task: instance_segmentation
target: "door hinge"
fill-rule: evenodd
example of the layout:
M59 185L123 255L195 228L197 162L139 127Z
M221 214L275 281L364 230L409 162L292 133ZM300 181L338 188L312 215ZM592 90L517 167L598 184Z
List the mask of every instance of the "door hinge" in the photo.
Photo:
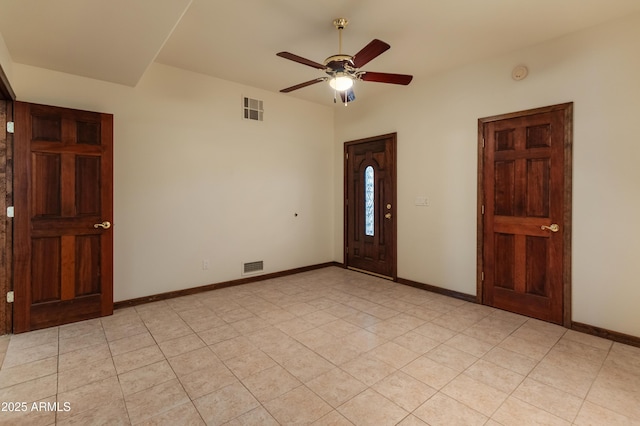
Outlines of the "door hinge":
M481 275L481 281L484 281L484 273L482 270Z
M483 205L481 205L481 214L484 215L485 213L485 206Z
M14 301L14 291L9 291L8 293L7 291L6 297L7 303L13 303Z
M349 156L348 152L347 154L346 152L346 158L348 161Z
M9 218L13 218L14 216L14 206L8 206L7 209L7 217Z
M13 134L14 132L14 122L10 121L6 123L6 129L7 133L9 133Z
M485 148L485 139L486 138L482 137L482 148Z

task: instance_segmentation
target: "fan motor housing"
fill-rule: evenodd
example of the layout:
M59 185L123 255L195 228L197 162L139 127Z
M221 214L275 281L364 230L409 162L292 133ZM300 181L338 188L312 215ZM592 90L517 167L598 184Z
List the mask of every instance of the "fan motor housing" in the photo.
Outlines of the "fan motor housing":
M324 62L325 66L331 69L331 71L327 71L327 74L332 75L337 72L351 72L355 70L353 61L352 56L343 54L339 54L328 57Z

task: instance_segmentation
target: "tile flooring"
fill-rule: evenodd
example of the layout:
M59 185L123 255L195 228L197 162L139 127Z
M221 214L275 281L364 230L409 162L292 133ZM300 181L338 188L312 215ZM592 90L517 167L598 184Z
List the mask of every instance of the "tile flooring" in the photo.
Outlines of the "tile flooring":
M0 403L0 424L67 425L141 424L192 425L206 424L253 425L301 424L328 425L633 425L640 425L640 349L571 331L558 326L337 268L331 267L301 274L118 310L113 316L14 336L0 337Z

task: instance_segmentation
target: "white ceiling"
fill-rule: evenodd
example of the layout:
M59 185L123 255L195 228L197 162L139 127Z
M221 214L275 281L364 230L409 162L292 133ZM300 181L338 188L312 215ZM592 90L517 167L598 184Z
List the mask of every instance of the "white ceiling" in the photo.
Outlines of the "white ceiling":
M640 0L321 0L0 0L0 30L14 62L55 70L131 86L135 86L153 61L276 92L282 88L323 76L321 71L277 57L278 51L288 51L320 63L328 56L338 53L338 33L332 25L333 18L346 17L350 22L343 34L343 53L354 54L376 37L390 44L392 48L366 65L364 70L415 75L414 82L453 67L542 42L591 26L640 11ZM326 84L317 84L286 95L326 104L333 103L333 95ZM389 90L411 90L405 87L360 81L356 89L359 99Z

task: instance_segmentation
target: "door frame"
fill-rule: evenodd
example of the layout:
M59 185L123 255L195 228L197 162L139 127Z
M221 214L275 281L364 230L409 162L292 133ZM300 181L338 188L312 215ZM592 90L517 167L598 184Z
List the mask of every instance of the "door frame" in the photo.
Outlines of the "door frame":
M392 268L392 275L388 277L371 272L357 270L359 271L387 279L391 278L393 281L397 281L398 277L397 270L397 178L397 132L386 134L355 140L344 142L343 147L343 245L343 266L348 269L348 255L347 251L348 243L348 205L346 201L348 194L348 170L347 172L348 162L347 154L350 146L359 144L363 144L383 139L390 139L391 141L393 156L393 178L391 184L393 192L392 201L394 215L394 219L392 223L392 233L393 245L391 249L393 261Z
M573 102L572 102L481 118L478 119L478 132L477 209L477 292L476 301L484 305L483 294L483 281L484 259L483 255L484 239L484 224L483 207L485 203L484 184L484 128L486 123L561 110L565 115L564 142L564 162L563 166L564 180L563 197L564 201L563 218L563 251L562 255L563 307L563 318L562 325L571 329L572 322L571 297L572 293L571 278L572 202L572 159L573 137Z
M0 180L0 211L4 217L0 222L0 245L5 254L0 261L0 335L11 333L13 329L13 304L7 302L5 294L13 289L12 259L13 247L13 224L11 218L6 217L6 207L13 205L13 135L7 132L6 122L13 121L13 102L16 98L15 94L4 71L0 64L0 103L4 104L4 113L0 113L0 149L4 150L4 154L0 156Z

